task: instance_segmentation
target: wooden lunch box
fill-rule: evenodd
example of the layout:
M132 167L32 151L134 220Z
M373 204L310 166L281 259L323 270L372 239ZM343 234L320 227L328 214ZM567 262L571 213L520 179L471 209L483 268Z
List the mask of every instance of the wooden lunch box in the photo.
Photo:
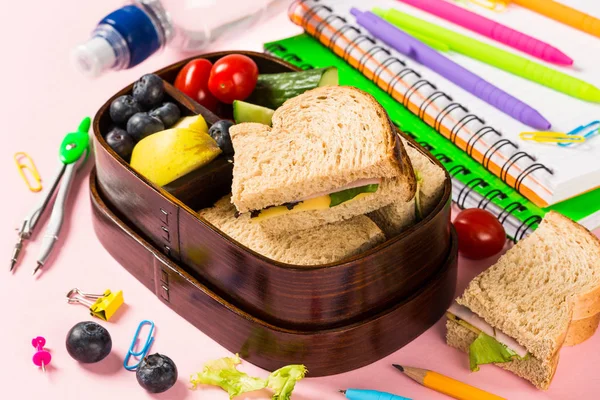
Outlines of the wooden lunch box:
M131 91L131 84L101 106L93 122L96 168L90 179L95 231L103 245L118 261L171 308L226 348L258 366L272 370L291 363L304 363L312 376L335 374L368 364L402 347L426 330L442 316L453 298L456 280L457 242L450 221L451 182L447 177L442 199L431 214L411 228L371 250L341 262L318 266L295 266L272 261L239 244L198 216L196 211L209 206L231 191L233 159L224 156L162 188L154 185L138 174L107 145L103 138L111 123L108 109L113 99ZM167 97L179 104L183 115L201 114L209 125L221 118L196 103L169 84L189 59L155 72L165 80ZM250 52L234 52L245 54L254 59L262 74L298 70L294 66L265 54ZM202 56L212 61L232 52L221 52ZM410 144L439 164L429 153L409 139Z

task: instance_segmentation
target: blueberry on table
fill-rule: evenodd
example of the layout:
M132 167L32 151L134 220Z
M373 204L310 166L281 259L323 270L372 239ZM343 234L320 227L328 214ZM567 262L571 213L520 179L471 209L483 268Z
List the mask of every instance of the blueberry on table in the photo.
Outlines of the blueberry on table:
M158 76L154 74L145 74L138 81L134 83L133 90L133 96L139 104L147 109L151 109L159 105L164 95L164 89L163 80Z
M132 136L136 141L138 141L154 133L161 131L165 129L164 125L161 120L148 114L144 112L134 114L127 123L127 130L128 134Z
M131 155L136 142L132 136L128 134L126 130L118 127L114 127L106 136L105 139L108 145L122 158L126 161L129 161Z
M94 363L102 360L109 354L112 348L112 341L110 335L106 329L95 322L88 321L78 323L68 332L66 340L66 348L71 357L82 363Z
M181 113L179 107L175 104L171 102L165 102L161 106L154 109L149 113L149 115L160 119L163 123L166 129L172 126L180 119Z
M143 111L140 105L132 96L128 95L124 95L117 98L111 103L109 111L112 121L116 124L125 125L131 116L139 112Z
M234 151L229 131L229 129L234 123L228 120L219 120L212 125L209 130L209 134L217 143L225 155L229 154L233 154Z
M168 357L157 353L145 357L140 364L136 372L136 377L139 384L149 392L154 393L161 393L167 390L173 386L177 380L178 375L176 366L172 360Z

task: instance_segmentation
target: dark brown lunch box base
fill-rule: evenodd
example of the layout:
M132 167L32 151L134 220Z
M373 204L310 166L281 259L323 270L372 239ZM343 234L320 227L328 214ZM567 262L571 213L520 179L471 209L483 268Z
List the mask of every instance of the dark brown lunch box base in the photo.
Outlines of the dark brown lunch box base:
M411 296L358 322L329 329L297 330L281 328L257 318L215 294L208 285L201 283L202 279L185 270L140 236L135 230L120 219L107 205L97 187L95 169L90 176L90 189L95 231L100 241L110 254L136 278L159 297L161 301L229 351L239 353L245 360L270 371L291 363L305 364L311 377L337 374L367 365L399 349L410 342L434 324L442 316L453 299L457 272L457 237L452 227L447 259L431 279Z

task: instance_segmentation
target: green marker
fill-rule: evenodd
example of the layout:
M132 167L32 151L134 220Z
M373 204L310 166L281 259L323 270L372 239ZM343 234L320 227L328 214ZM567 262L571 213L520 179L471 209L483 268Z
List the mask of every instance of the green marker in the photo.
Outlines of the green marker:
M376 7L373 12L416 38L441 51L454 51L496 67L529 80L564 93L573 97L593 102L600 102L600 89L586 82L522 57L460 34L393 9L385 10Z

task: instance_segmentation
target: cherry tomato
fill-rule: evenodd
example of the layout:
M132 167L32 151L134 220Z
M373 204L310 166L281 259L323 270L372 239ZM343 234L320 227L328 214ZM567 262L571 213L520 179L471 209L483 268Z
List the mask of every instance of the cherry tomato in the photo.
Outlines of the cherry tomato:
M235 100L244 100L251 94L255 87L258 77L258 68L255 62L250 58L244 55L238 54L230 54L216 61L211 71L208 84L209 89L214 96L224 103L231 104Z
M200 104L212 111L216 110L218 104L218 100L211 93L208 88L208 82L211 70L213 66L209 60L200 58L191 61L186 64L177 75L174 86Z
M458 236L458 243L459 251L464 257L477 260L489 257L496 254L502 250L504 246L506 238L506 234L503 225L490 212L476 208L464 210L458 214L453 223Z

